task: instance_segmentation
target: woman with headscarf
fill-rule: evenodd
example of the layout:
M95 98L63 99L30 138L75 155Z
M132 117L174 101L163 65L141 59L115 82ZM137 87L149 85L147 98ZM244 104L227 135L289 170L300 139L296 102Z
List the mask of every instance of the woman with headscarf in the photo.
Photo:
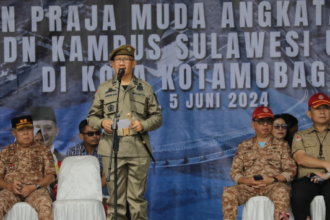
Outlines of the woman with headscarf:
M44 144L44 138L42 134L42 132L40 128L34 128L34 137L35 141L39 144Z

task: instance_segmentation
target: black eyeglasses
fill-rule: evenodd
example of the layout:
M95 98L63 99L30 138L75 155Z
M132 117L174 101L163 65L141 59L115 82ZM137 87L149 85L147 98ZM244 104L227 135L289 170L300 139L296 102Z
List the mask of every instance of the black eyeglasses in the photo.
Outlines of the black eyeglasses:
M122 60L124 63L129 63L129 61L134 61L134 59L124 58L116 58L113 60L117 63L121 63Z
M285 130L289 127L288 126L287 124L274 124L274 129L280 129L280 127Z
M264 125L266 123L268 125L273 125L274 121L274 119L268 118L262 118L264 119L253 120L256 122L260 125Z
M89 132L83 133L81 134L85 134L91 137L95 135L94 134L97 136L100 136L102 133L102 131L97 131L93 132Z

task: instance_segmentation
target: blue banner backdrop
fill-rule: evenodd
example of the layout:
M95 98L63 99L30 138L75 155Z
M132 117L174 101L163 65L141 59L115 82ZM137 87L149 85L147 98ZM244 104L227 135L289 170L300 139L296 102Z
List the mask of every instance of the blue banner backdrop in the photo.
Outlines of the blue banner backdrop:
M270 107L275 114L287 112L298 118L300 130L312 126L306 115L308 97L317 92L329 93L329 66L330 44L329 14L330 2L322 0L307 1L301 0L280 1L272 0L261 1L257 0L244 1L210 0L182 1L164 0L157 1L145 0L130 1L98 0L1 0L0 61L0 143L0 149L13 141L10 118L28 113L31 107L48 106L55 110L58 132L53 135L49 134L46 139L64 154L69 147L79 143L78 125L87 115L96 90L99 84L112 77L113 73L108 57L113 49L123 44L130 44L135 47L138 64L134 71L135 75L147 81L152 85L162 109L164 120L160 129L150 133L153 152L158 164L150 167L147 193L148 215L151 220L212 219L222 219L221 202L223 187L233 185L229 173L234 153L240 142L255 135L251 125L251 116L255 107L262 105Z

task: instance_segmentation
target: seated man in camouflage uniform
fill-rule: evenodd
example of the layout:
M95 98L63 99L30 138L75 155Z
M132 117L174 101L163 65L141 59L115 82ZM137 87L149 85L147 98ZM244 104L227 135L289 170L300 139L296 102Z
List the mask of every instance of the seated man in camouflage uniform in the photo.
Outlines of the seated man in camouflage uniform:
M4 189L0 191L0 220L2 220L5 214L18 202L24 201L31 205L37 212L39 220L52 220L52 200L47 189L48 185L55 180L56 172L53 157L48 147L36 143L33 138L33 125L31 116L23 116L12 119L12 132L16 139L14 143L3 148L0 153L0 189Z
M264 107L259 107L254 110L252 121L252 126L256 133L256 136L240 143L234 157L230 175L233 180L237 185L224 188L224 192L222 198L222 207L224 220L236 220L237 212L237 207L248 201L251 197L258 196L267 196L270 200L274 202L274 220L280 219L280 212L285 215L289 212L290 200L290 187L285 183L292 181L296 173L296 164L292 157L289 145L284 141L271 136L272 132L274 118L271 109ZM254 179L254 175L261 175L263 179L258 181Z

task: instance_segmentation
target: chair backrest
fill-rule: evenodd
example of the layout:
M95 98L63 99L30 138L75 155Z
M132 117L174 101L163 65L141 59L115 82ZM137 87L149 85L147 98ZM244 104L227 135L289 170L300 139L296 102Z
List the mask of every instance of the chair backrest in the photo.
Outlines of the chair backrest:
M73 156L71 157L66 157L62 162L59 174L58 181L58 185L57 200L63 200L86 199L94 199L102 201L102 190L100 172L100 167L99 162L97 158L93 156Z

